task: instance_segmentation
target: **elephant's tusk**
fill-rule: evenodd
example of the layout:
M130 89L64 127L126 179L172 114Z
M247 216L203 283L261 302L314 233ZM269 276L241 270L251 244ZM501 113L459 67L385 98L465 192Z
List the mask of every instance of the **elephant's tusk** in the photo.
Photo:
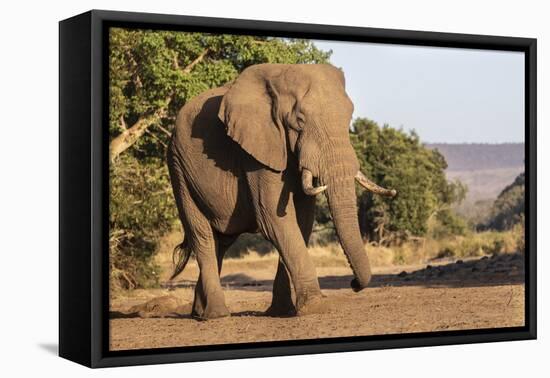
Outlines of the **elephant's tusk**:
M360 171L358 171L355 178L364 188L376 194L379 194L384 196L393 197L398 193L395 189L388 189L381 187L370 180Z
M314 196L321 193L327 189L327 186L325 185L317 187L313 187L313 174L308 169L304 168L302 171L302 186L303 190L307 195Z

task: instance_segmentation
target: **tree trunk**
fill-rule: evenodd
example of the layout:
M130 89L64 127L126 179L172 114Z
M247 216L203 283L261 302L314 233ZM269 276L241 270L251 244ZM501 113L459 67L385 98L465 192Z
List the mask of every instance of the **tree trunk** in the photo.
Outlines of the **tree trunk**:
M160 116L156 113L149 116L141 117L129 128L125 130L115 138L111 140L109 147L109 157L111 162L115 162L114 161L118 155L119 155L131 146L144 134L146 130L151 124L160 119Z
M165 105L161 107L152 115L140 117L131 127L126 129L119 135L110 141L109 152L109 157L111 162L114 162L117 156L133 145L146 131L151 124L160 120L168 107L172 97L172 94L165 99ZM210 53L210 49L206 48L194 60L181 70L185 74L189 74L195 66L204 60L206 56ZM178 64L177 57L174 57L174 68L180 69ZM167 131L161 128L165 133Z

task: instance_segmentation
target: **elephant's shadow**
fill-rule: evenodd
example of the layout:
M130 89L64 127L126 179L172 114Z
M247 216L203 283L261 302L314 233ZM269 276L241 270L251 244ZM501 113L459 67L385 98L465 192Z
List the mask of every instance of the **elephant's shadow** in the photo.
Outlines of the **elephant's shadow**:
M374 274L368 287L373 288L391 286L395 287L412 286L419 286L427 288L436 287L445 287L449 288L460 287L484 287L525 283L525 273L521 254L516 254L505 257L510 260L505 264L506 269L502 271L495 269L488 269L480 272L478 267L481 263L487 265L502 264L499 257L488 258L484 257L464 262L459 261L433 267L429 265L424 268L407 273L403 272L396 274ZM264 291L271 292L273 287L273 279L258 280L244 273L233 273L222 277L221 282L226 289L254 291ZM326 290L349 289L353 275L327 275L319 277L320 288ZM185 280L170 284L169 288L179 288L183 287L195 288L195 281Z
M487 257L462 262L461 260L443 265L429 265L424 268L409 272L402 272L398 274L374 274L368 288L415 286L429 288L450 288L481 287L520 284L525 283L524 255L518 253L510 255ZM151 306L147 307L148 312L132 311L110 311L109 315L110 319L129 318L160 318L191 319L191 304L186 304L176 307L163 310ZM273 287L273 279L258 280L244 273L239 272L226 275L221 278L222 286L227 290L233 290L263 292L271 292ZM353 275L329 275L318 278L322 290L349 289ZM165 289L172 290L179 288L195 289L196 282L191 280L181 280L164 286ZM266 316L262 311L243 311L230 314L237 317Z

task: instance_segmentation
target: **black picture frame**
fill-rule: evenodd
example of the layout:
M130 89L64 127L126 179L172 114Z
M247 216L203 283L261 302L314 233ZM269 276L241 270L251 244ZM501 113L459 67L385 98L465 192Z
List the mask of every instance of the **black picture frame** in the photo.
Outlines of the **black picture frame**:
M457 344L536 339L536 60L536 39L479 35L444 33L260 21L92 10L83 14L61 21L59 25L59 170L59 219L59 356L90 367L101 367L257 357ZM525 315L526 325L522 327L341 338L156 349L128 351L108 351L108 172L108 94L107 61L108 28L114 26L135 28L162 29L237 34L247 34L380 43L516 51L525 52L525 114L526 234Z

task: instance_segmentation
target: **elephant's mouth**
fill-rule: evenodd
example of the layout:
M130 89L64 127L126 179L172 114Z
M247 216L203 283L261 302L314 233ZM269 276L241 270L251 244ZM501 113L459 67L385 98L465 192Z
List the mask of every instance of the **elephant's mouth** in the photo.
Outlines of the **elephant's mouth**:
M355 187L354 182L356 181L366 189L376 194L393 197L398 193L393 189L386 189L369 180L361 171L357 171L356 176L343 174L337 171L329 172L324 181L328 185L314 186L312 172L305 168L302 171L302 187L304 192L309 195L316 195L326 191L329 207L340 242L355 277L351 282L351 286L354 291L360 291L368 285L371 275L370 265L368 259L360 233L357 212Z

